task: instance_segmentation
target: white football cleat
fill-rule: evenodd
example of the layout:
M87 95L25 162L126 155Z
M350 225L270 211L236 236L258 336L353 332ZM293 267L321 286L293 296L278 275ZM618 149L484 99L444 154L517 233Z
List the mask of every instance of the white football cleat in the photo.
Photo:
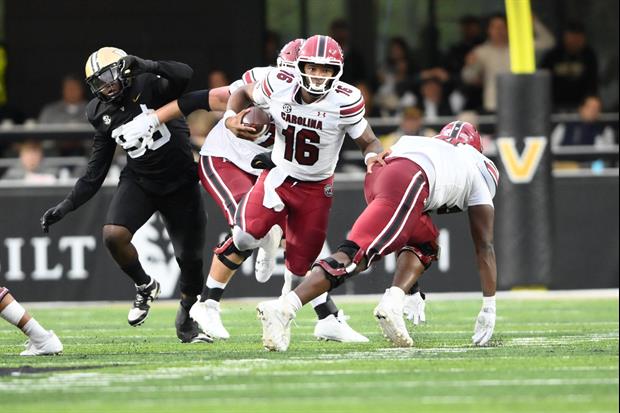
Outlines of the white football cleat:
M369 342L369 339L356 331L348 325L347 320L349 317L344 315L343 311L340 309L336 318L333 314L325 318L317 321L314 331L314 336L320 340L327 340L351 343L364 343Z
M296 314L289 304L282 299L261 302L257 306L257 318L261 319L263 330L263 335L262 337L263 345L267 350L283 352L287 350L290 343L290 328L292 320L295 318Z
M50 329L48 337L44 341L40 343L35 343L32 339L27 340L25 345L26 349L19 354L22 356L29 356L52 355L60 354L63 350L63 346L61 342L55 333Z
M278 225L274 225L263 239L257 253L257 256L255 264L255 276L258 282L263 283L267 282L271 277L276 265L276 257L283 233L282 229Z
M404 292L396 287L387 289L380 302L374 311L374 315L377 319L385 337L392 342L395 346L402 347L411 347L413 344L413 340L409 334L406 327L403 315L404 299Z
M144 322L148 316L152 302L158 298L161 292L160 284L153 278L152 278L150 283L145 286L136 286L136 297L128 314L128 323L132 326L138 326L144 323Z
M230 338L230 334L223 325L220 314L221 313L219 302L212 300L208 300L204 302L197 301L191 308L189 314L192 319L197 323L202 331L211 338L224 340Z

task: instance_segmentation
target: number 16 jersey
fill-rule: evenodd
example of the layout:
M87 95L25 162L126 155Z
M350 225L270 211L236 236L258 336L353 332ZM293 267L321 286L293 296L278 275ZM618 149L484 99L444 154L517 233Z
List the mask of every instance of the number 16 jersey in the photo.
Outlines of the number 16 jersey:
M255 104L270 113L276 126L275 140L271 160L289 176L302 181L321 181L333 175L344 138L347 133L354 139L359 138L368 125L364 118L365 108L364 100L359 89L340 81L336 83L335 88L313 103L304 103L301 99L301 89L294 74L276 67L261 81L256 83L253 90L253 99Z

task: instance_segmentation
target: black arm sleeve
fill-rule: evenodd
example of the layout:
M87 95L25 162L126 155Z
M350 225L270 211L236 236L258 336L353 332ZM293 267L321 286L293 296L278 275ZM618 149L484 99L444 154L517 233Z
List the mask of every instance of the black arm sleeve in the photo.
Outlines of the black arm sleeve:
M172 61L157 61L153 73L163 78L163 81L158 82L158 93L164 98L170 101L178 98L186 89L193 75L193 69L189 66L183 63Z
M102 185L112 162L116 146L114 140L96 131L93 146L85 174L79 178L70 194L66 198L71 202L74 210L92 198Z
M205 89L203 90L193 91L184 94L177 99L178 105L180 109L184 116L187 116L194 111L200 109L211 111L209 100L209 89Z

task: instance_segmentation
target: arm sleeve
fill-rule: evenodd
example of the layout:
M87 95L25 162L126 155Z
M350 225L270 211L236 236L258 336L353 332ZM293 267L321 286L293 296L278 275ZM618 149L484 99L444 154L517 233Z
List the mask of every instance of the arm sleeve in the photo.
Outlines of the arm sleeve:
M102 185L112 162L116 146L115 141L99 132L96 132L93 146L85 174L79 178L70 194L66 197L72 204L74 210L92 198Z
M211 108L209 102L209 89L204 89L202 90L194 91L186 93L179 97L177 101L179 107L184 116L187 116L194 111L200 109L211 111Z
M193 75L193 71L191 67L183 63L171 61L157 61L153 73L159 77L158 86L158 93L165 99L170 101L178 98L184 91L187 87Z

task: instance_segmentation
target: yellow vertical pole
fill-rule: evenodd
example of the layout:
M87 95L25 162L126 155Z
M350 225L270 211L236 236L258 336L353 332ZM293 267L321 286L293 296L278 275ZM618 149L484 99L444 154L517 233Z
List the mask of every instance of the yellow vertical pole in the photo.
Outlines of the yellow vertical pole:
M530 0L505 0L509 33L511 70L512 74L519 74L534 73L536 69L535 60L532 21Z

